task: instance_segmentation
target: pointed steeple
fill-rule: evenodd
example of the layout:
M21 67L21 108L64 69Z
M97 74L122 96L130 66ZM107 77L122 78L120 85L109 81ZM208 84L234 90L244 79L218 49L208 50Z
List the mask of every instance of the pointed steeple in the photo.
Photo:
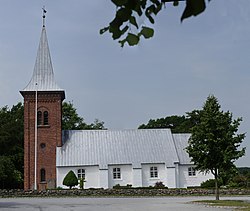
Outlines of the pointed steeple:
M40 41L38 50L34 69L32 78L28 84L23 90L24 91L63 91L57 84L54 77L53 69L50 54L48 43L45 26L45 16L43 12L43 24Z

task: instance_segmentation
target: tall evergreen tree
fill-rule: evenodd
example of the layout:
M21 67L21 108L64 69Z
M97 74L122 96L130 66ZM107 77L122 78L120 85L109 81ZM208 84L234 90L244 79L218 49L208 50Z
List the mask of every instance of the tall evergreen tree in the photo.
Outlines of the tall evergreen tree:
M215 180L216 192L216 200L219 200L219 196L218 179L221 175L231 171L235 167L234 162L239 158L245 154L245 148L239 149L240 145L245 137L245 134L237 134L238 128L242 119L240 118L233 120L232 115L229 111L225 112L222 111L217 99L214 95L208 97L202 109L199 113L199 120L196 125L192 129L191 136L189 142L189 146L187 147L187 151L192 160L196 166L196 169L202 172L211 172L214 176Z

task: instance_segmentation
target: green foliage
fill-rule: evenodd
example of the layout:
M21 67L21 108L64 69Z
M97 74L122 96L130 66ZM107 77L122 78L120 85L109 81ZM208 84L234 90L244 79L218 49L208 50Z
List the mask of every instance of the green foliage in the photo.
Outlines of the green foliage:
M22 188L23 168L23 111L23 107L22 103L17 103L19 104L15 105L10 109L6 106L0 108L0 156L2 157L1 162L2 167L1 170L3 176L0 180L2 183L0 187L9 188ZM8 166L7 163L9 164L11 169L12 173L7 170L9 169L3 166ZM7 175L7 180L5 180L3 175Z
M141 125L137 128L141 129L145 129L162 128L170 128L173 133L187 133L191 132L191 128L195 125L196 121L195 121L193 116L180 116L172 115L174 116L169 116L164 118L160 118L155 120L154 119L150 119L146 125L144 124ZM190 115L192 113L191 111ZM195 112L194 110L193 112Z
M89 124L85 123L83 118L78 115L77 111L72 102L63 102L62 109L62 129L65 130L92 130L90 129L100 130L105 129L104 124L104 122L97 119L94 122L94 123Z
M72 171L73 170L69 171L67 175L65 177L63 181L63 185L68 186L70 189L74 186L78 185L78 180L74 172Z
M195 164L197 169L203 172L211 171L215 178L215 182L216 184L221 174L225 174L232 171L235 167L234 162L239 158L245 154L245 148L241 149L239 147L245 136L245 134L236 134L239 126L242 119L240 118L233 120L232 115L229 111L225 112L221 111L217 98L213 96L209 96L206 101L202 109L199 113L200 117L198 123L192 128L191 132L192 131L187 150L191 159ZM219 193L217 188L216 195L216 199L219 199Z
M245 188L249 188L250 186L250 168L246 167L240 167L242 168L238 168L238 173L232 177L231 178L229 181L228 186L230 187Z
M210 179L208 180L207 180L201 183L201 188L215 188L215 180L214 179ZM219 188L222 184L222 180L218 180L218 186Z
M63 130L70 130L81 129L85 127L86 125L87 124L83 122L83 118L79 116L76 109L73 105L73 103L69 102L63 102L62 109L62 126Z
M86 182L84 178L80 178L79 182L80 188L80 189L84 189L84 182Z
M0 188L3 189L8 189L12 188L21 187L22 181L23 183L22 177L22 173L17 170L16 169L14 164L10 157L4 156L0 156Z
M153 28L138 25L138 18L142 17L149 21L151 24L155 24L155 18L162 9L166 7L166 3L172 2L174 6L178 6L180 1L185 1L183 0L111 0L116 7L116 14L114 19L110 22L108 26L100 30L100 35L108 31L111 33L114 40L118 39L122 48L127 42L129 46L133 46L138 44L142 35L146 39L153 37L154 33ZM206 6L205 0L186 0L186 6L183 13L181 17L181 21L191 16L196 16L201 13L205 10Z

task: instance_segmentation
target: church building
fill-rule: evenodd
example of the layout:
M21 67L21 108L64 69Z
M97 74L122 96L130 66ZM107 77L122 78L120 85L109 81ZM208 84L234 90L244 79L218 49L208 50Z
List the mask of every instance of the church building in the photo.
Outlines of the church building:
M199 184L208 179L213 178L212 174L204 174L196 171L185 149L187 146L190 134L172 134L171 129L144 129L122 130L62 130L62 103L65 98L65 91L58 86L55 80L52 65L44 21L45 16L43 16L43 23L40 41L32 77L27 86L20 92L24 99L24 190L34 189L43 190L43 189L61 187L66 188L63 184L63 179L70 170L73 170L78 178L84 178L85 182L85 188L111 188L115 185L132 185L132 187L143 187L154 186L156 182L163 182L164 185L170 188L182 188L201 185Z

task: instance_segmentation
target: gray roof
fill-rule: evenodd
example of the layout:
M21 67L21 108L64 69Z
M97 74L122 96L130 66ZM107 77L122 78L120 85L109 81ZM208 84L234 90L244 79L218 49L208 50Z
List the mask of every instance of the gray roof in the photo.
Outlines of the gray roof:
M45 26L43 26L38 50L34 69L32 78L31 79L29 83L23 90L24 91L63 91L56 83L54 77L54 75L52 65L49 48L48 43Z
M177 152L179 160L179 163L182 164L190 164L191 162L191 160L185 148L188 146L188 141L191 135L192 134L173 134L173 136Z
M63 141L66 143L61 147L57 147L57 159L56 164L58 167L63 166L74 166L95 165L99 165L100 167L105 169L109 164L132 164L134 168L141 167L141 163L164 163L169 167L174 166L174 162L178 162L178 159L172 136L170 129L142 129L140 130L71 130L63 131Z

